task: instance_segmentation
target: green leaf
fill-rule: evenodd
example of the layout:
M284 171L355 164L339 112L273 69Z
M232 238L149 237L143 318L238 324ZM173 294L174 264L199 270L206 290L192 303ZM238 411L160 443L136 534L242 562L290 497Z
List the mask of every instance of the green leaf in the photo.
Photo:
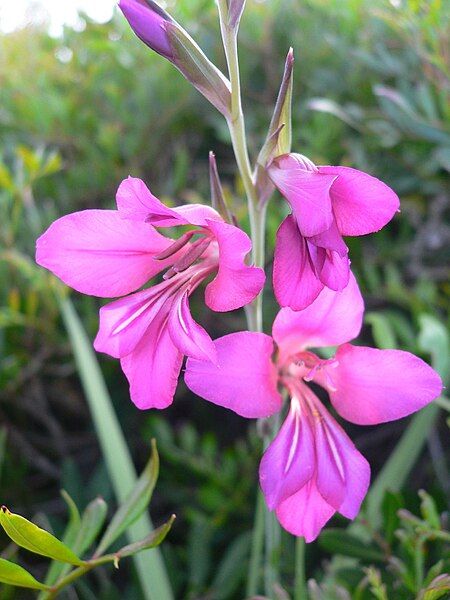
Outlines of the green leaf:
M74 545L75 540L80 527L81 519L79 511L74 501L68 493L68 492L62 489L61 494L68 507L69 516L69 520L61 540L70 548L76 552ZM48 570L45 580L46 585L51 586L62 576L66 574L70 569L70 565L54 561L53 561ZM48 597L46 594L40 594L37 600L43 600Z
M25 569L18 565L9 561L0 558L0 582L9 585L39 590L48 590L49 587L38 581L27 571Z
M107 513L107 504L100 496L89 503L82 515L80 527L74 544L75 551L81 555L92 545L103 525L105 521Z
M251 534L247 532L237 537L225 553L222 560L217 569L215 578L212 585L212 591L211 596L216 600L223 600L233 596L245 576L248 564L248 559L251 542Z
M419 490L419 495L421 499L421 512L423 517L432 528L440 530L441 528L441 523L440 518L434 499L428 494L423 490Z
M114 491L119 502L123 502L136 482L135 471L125 439L116 415L95 354L87 335L70 299L59 297L62 316L71 342L79 373L91 412L99 441ZM133 557L141 585L143 595L146 600L172 600L173 596L164 563L157 548ZM138 521L132 525L127 533L131 542L141 539L144 534L152 532L152 525L149 516L144 513Z
M143 539L143 540L125 546L116 552L116 556L120 559L125 557L134 555L140 552L160 545L163 541L169 532L176 517L173 514L168 521Z
M6 533L17 545L37 554L74 565L79 566L85 564L68 547L52 535L21 516L10 512L4 505L0 510L0 523L3 527Z
M450 373L450 365L448 359L450 352L450 344L449 335L445 326L439 320L432 316L427 314L423 314L419 316L420 330L418 341L421 350L430 354L432 358L432 362L434 367L440 374L444 382L448 381Z
M391 491L387 491L384 496L382 504L383 524L383 530L387 541L390 545L394 540L395 536L395 532L399 526L400 520L397 513L399 509L401 509L403 505L403 499L399 493L392 493Z
M141 516L148 506L158 477L159 467L159 459L155 440L152 440L152 454L150 459L132 491L119 508L111 521L102 538L96 551L96 556L103 554L106 549L133 523Z
M442 574L433 580L426 590L425 590L423 595L419 596L420 600L437 600L444 597L448 598L448 595L450 591L450 576L447 574Z
M365 321L372 326L372 332L375 343L378 348L385 349L397 348L397 340L389 319L385 315L381 313L370 312L365 314Z
M330 528L323 531L319 538L319 545L331 554L337 554L357 558L369 562L384 562L384 556L382 552L375 548L371 547L364 541L342 529L334 529Z

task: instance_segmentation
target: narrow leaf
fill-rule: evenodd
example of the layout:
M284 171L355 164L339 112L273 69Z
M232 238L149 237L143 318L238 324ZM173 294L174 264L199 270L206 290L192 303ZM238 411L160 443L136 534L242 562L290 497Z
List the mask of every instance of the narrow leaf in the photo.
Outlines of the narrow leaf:
M231 29L237 30L246 4L246 0L227 0L228 10L228 24Z
M9 561L0 558L0 582L9 585L39 590L48 590L49 587L38 581L27 571L25 569L18 565Z
M228 207L224 196L222 187L217 167L217 165L214 153L211 151L209 154L209 171L210 177L211 199L213 208L229 223L233 223L233 219Z
M79 373L91 412L99 441L115 494L119 502L123 502L136 482L136 474L125 439L116 415L95 354L87 335L70 299L60 297L61 311L71 342ZM156 548L133 557L141 585L143 596L146 600L172 600L173 596L167 572L160 551ZM153 529L149 515L144 513L129 529L128 534L130 541L134 542Z
M148 506L158 477L159 469L159 459L155 440L152 440L152 454L150 459L132 491L119 508L111 521L100 542L95 554L97 556L101 555L125 530L141 516Z
M348 533L344 530L330 528L323 531L319 538L319 545L328 552L356 558L366 561L383 562L384 558L383 553L376 549L367 545L367 543L354 535Z
M74 547L77 553L81 555L92 545L103 525L105 521L107 512L107 504L102 498L98 497L89 503L82 515L79 531L74 544Z
M155 530L149 535L141 541L133 543L123 547L115 553L118 559L133 555L145 550L159 546L164 540L171 528L176 516L173 514L167 522Z
M3 527L6 533L17 545L37 554L74 565L79 566L85 564L66 545L52 535L21 516L10 512L4 505L0 510L0 523Z

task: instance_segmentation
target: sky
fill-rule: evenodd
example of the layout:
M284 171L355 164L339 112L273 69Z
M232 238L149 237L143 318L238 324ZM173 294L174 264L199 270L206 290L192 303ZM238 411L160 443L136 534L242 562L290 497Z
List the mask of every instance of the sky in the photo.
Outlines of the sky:
M49 30L52 35L59 35L64 24L77 25L77 11L82 10L90 17L101 22L106 21L111 17L118 0L0 0L0 32L9 32L28 23L45 21L49 23Z

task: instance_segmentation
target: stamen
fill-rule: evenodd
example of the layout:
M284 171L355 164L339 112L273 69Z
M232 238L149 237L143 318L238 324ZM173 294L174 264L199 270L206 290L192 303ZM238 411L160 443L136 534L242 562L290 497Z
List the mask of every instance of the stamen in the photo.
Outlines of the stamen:
M194 231L190 231L185 233L176 240L168 247L159 254L154 256L154 259L159 260L164 260L172 256L187 244L194 234L198 232Z
M178 273L182 272L189 268L197 259L201 257L201 256L211 243L211 238L204 238L196 241L192 245L188 252L178 261L164 274L163 279L168 279L172 277Z

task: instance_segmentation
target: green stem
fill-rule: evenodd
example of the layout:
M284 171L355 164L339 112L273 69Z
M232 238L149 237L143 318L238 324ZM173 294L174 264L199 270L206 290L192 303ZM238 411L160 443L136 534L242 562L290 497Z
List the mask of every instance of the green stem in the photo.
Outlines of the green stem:
M307 600L307 592L305 570L305 542L303 538L297 537L295 545L295 569L294 592L294 600Z
M258 489L256 504L251 551L248 578L247 582L246 597L252 597L257 595L258 589L258 584L260 577L261 560L264 544L264 522L266 510L264 497L261 491Z
M51 589L47 597L50 600L54 599L63 589L74 582L78 579L83 576L96 567L105 564L115 562L116 558L115 554L108 554L91 561L88 561L83 565L73 570L67 575L58 581Z

